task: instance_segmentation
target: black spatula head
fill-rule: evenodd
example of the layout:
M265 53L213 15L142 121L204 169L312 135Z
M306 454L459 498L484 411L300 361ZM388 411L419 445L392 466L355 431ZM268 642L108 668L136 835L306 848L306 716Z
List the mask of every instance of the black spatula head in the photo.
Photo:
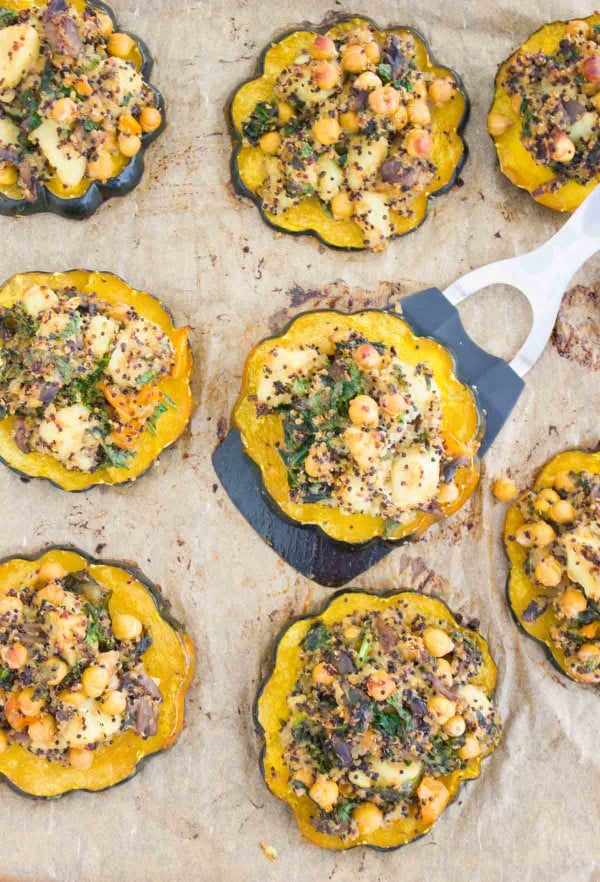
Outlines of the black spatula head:
M340 543L328 537L320 529L290 521L264 491L259 470L244 452L240 434L237 429L232 429L213 454L213 466L224 488L237 508L260 535L284 560L302 574L324 586L337 587L347 583L382 559L394 548L394 544L377 539L360 546ZM485 453L503 426L523 389L524 383L505 361L488 353L472 341L466 333L457 310L438 289L431 288L401 300L402 316L418 335L435 338L455 355L457 376L476 390L481 408L486 414L485 432L482 441L481 454Z

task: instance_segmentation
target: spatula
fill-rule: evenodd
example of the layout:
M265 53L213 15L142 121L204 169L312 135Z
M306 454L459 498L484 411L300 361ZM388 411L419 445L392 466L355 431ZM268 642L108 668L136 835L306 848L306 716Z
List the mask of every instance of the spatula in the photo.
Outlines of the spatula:
M541 246L520 256L495 262L472 271L442 291L433 287L408 296L401 301L399 313L418 335L432 337L451 350L456 359L459 379L475 388L487 419L479 455L488 450L508 418L524 386L523 378L540 357L550 337L565 289L580 266L600 249L600 189L599 185L556 234ZM293 522L282 513L264 491L258 468L244 452L240 432L233 427L213 455L213 464L220 481L236 507L270 546L295 569L322 585L336 587L346 583L372 566L393 550L394 544L378 539L357 547L330 539L318 528ZM455 306L474 293L492 284L506 284L516 287L527 297L533 312L533 323L526 341L510 364L482 349L468 336Z

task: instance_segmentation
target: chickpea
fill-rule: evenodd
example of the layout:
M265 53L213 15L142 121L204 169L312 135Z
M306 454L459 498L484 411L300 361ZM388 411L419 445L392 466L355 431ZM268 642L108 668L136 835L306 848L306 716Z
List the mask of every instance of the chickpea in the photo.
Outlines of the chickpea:
M23 605L21 599L10 595L6 595L0 598L0 617L9 616L12 618L17 618L22 613Z
M576 150L575 145L569 137L563 134L554 137L549 146L549 153L551 158L555 161L563 163L568 163L573 159Z
M59 581L67 575L67 572L61 564L57 562L47 562L40 568L37 574L37 580L43 582L52 582Z
M562 576L562 567L559 561L551 555L549 555L537 564L534 571L534 576L537 581L546 587L555 587L560 583Z
M335 143L340 137L340 126L336 118L325 116L316 120L312 127L312 132L316 140L325 145L330 145Z
M63 97L54 102L51 113L53 119L58 123L63 125L67 125L73 122L77 116L77 106L71 98Z
M120 132L127 135L139 135L142 130L140 123L130 113L124 113L119 118L117 126Z
M600 645L589 643L584 643L578 651L577 655L580 660L585 663L593 660L597 663L600 659Z
M600 82L600 56L596 55L592 55L583 60L581 67L583 75L588 82L596 83Z
M352 423L359 426L377 426L379 421L379 408L377 402L369 396L365 395L360 395L352 399L349 406L349 417Z
M406 148L409 155L416 158L428 156L432 151L434 144L432 136L424 130L415 128L409 131L406 138Z
M400 104L400 105L396 111L391 117L391 121L396 131L400 131L407 125L408 121L408 112L406 107L404 104Z
M359 467L364 468L371 468L378 459L381 451L381 447L376 437L368 431L363 431L359 426L351 426L343 433L343 440L347 447L350 454Z
M460 493L458 486L453 482L447 482L441 484L438 494L437 500L440 505L450 505L458 500Z
M330 666L323 662L316 664L312 671L312 676L313 682L323 685L330 685L334 682L335 678Z
M108 684L110 673L104 668L97 665L91 665L83 671L81 680L84 691L90 698L98 698L105 690Z
M381 87L383 84L379 76L371 71L365 71L356 78L353 84L353 89L370 91L377 88Z
M332 38L326 35L318 35L315 39L309 51L312 57L318 60L329 60L334 58L338 55L334 40Z
M367 682L367 691L371 697L380 702L386 700L397 691L397 685L391 676L386 671L380 670L375 672L368 677Z
M322 444L313 445L304 463L304 469L309 476L317 478L327 478L331 472L331 464L328 458L327 448Z
M427 704L427 708L429 716L440 725L442 726L456 714L456 704L441 694L436 694L430 698Z
M451 686L453 682L453 674L451 665L446 658L440 657L442 658L438 658L434 669L436 676L443 681L446 686Z
M340 190L331 200L330 207L334 218L338 220L350 218L354 212L354 204L348 191L344 190Z
M560 499L559 495L553 489L548 488L541 491L540 492L534 503L534 508L537 513L544 514L548 512L552 504Z
M135 41L127 34L118 32L114 32L110 34L107 45L107 51L109 55L123 59L127 59L127 58L135 47Z
M294 108L289 103L284 101L277 102L278 115L278 119L281 124L285 124L294 116L295 112ZM142 111L140 118L143 128L143 124L142 117L144 112Z
M443 104L447 103L452 99L454 90L453 85L448 79L437 78L429 86L428 92L430 100L435 104Z
M18 180L18 170L14 165L8 164L3 164L0 168L0 186L5 187L10 187L15 185Z
M28 653L26 648L20 643L16 643L11 646L2 648L1 657L11 670L18 670L22 668L26 665L28 658Z
M437 658L442 657L453 651L454 647L454 643L448 634L444 630L434 627L426 627L423 633L423 641L428 654Z
M264 133L259 139L259 145L263 152L270 155L274 155L278 153L281 145L281 139L280 134L276 131Z
M365 802L357 806L353 812L353 818L358 828L359 834L365 836L371 834L381 827L383 823L383 813L373 802Z
M380 405L383 410L390 415L395 416L407 412L409 408L409 404L406 400L405 396L400 393L385 393L380 400Z
M319 774L314 783L310 788L309 793L310 797L326 812L331 812L339 796L339 789L337 784L322 774Z
M32 723L28 728L28 732L29 736L33 742L38 742L44 744L49 744L55 739L57 731L55 720L50 714L42 714L39 719Z
M381 58L381 53L379 45L376 41L372 40L365 43L364 48L368 61L373 64L377 64Z
M31 717L37 717L41 711L44 704L44 700L34 697L34 686L29 686L22 690L19 695L17 701L18 709L22 712L24 716Z
M119 150L125 157L132 158L140 151L142 145L141 138L137 135L132 135L120 134L118 137L118 144Z
M98 22L100 34L106 37L110 36L113 32L114 28L113 22L109 15L101 12L97 12L96 17Z
M9 749L10 744L7 735L4 731L0 730L0 753L4 752Z
M342 51L342 69L349 73L359 73L365 70L368 66L369 60L364 46L360 44L353 44L345 47Z
M315 780L313 772L309 769L304 767L294 771L292 780L295 782L298 782L304 785L308 789L311 787Z
M552 543L555 538L555 533L551 526L542 521L538 521L531 523L525 523L517 529L515 536L517 543L524 547L544 547Z
M408 102L407 109L408 119L413 125L420 126L427 126L431 121L431 114L427 103L421 99L416 98Z
M343 130L352 133L357 133L360 129L360 119L358 113L352 109L339 115L339 124Z
M489 134L496 137L500 136L510 129L514 124L513 120L503 114L495 112L488 113L487 122L487 129Z
M443 726L444 732L451 737L460 737L465 731L466 727L465 718L461 715L453 715Z
M381 361L381 356L376 348L371 344L362 344L356 348L353 354L354 361L361 370L367 370L377 368Z
M50 678L45 681L51 686L55 686L61 683L68 673L68 666L63 660L56 656L52 656L43 663L43 669L50 674Z
M560 608L565 617L571 619L576 617L587 608L587 600L583 592L578 589L572 588L567 588L560 599Z
M109 690L106 694L105 698L100 705L100 709L105 713L111 716L115 716L122 715L126 708L127 701L123 692L116 690Z
M340 71L338 66L330 62L323 62L314 66L311 72L311 78L313 83L321 90L329 90L334 88L340 80Z
M565 500L560 500L552 505L549 510L548 515L552 520L558 523L567 523L571 521L575 518L575 510L572 504Z
M60 701L71 706L76 707L81 707L86 700L85 694L82 690L76 691L72 691L65 688L58 696Z
M370 92L368 99L369 106L374 113L381 115L394 116L400 105L400 94L392 85L388 85L380 87Z
M78 771L85 771L89 770L93 763L94 756L92 751L85 749L81 749L71 748L68 753L69 761L72 767Z
M112 628L115 638L120 641L134 640L141 636L143 630L141 621L133 615L127 614L116 614L112 619Z
M516 498L518 494L518 489L516 484L513 480L503 477L496 480L493 485L493 492L495 497L500 501L505 502L509 502Z
M554 479L553 486L556 491L571 493L577 489L569 471L562 471L557 473Z
M59 606L65 601L65 593L59 583L55 582L51 582L36 592L36 604L40 605L44 602L50 603L52 605Z
M113 174L113 160L107 150L99 150L96 155L96 158L88 161L87 166L87 176L93 180L107 181Z
M585 37L589 34L589 26L586 21L578 20L572 20L567 23L566 29L566 33L570 35L580 36Z
M467 733L464 745L457 751L460 758L467 761L476 757L481 753L481 750L478 738L472 733Z

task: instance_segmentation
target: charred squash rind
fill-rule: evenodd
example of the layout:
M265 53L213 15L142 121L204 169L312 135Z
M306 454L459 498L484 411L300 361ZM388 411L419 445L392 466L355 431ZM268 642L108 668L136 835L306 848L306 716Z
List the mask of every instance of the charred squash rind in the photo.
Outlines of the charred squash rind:
M265 496L279 515L297 524L316 527L334 541L356 548L373 540L381 540L385 531L384 518L358 514L349 515L322 503L297 504L290 502L286 468L274 444L282 438L282 420L278 414L256 417L255 403L249 398L254 392L266 354L275 344L324 343L333 329L351 327L363 332L368 339L386 343L393 342L400 357L415 364L423 360L434 368L434 378L442 390L444 414L442 429L449 447L459 455L469 455L470 465L457 470L455 480L461 492L455 503L443 506L443 515L433 515L421 512L409 523L386 535L386 540L394 544L416 538L425 532L434 522L455 512L465 503L477 485L479 477L479 461L476 454L483 434L483 418L474 391L458 377L454 356L449 349L431 338L415 336L406 322L395 314L378 310L367 310L348 314L332 310L316 310L302 313L295 317L281 333L260 342L251 351L246 361L240 394L234 409L233 422L240 432L245 452L258 468Z
M85 219L93 215L102 203L115 196L123 196L130 192L141 182L144 171L144 154L146 149L164 130L166 122L164 102L161 93L148 82L153 66L153 59L149 47L142 39L131 33L125 32L137 43L129 60L133 61L145 80L147 86L154 96L156 108L160 111L162 119L160 126L152 132L142 134L142 147L137 155L131 158L118 174L104 182L84 180L85 190L70 196L59 196L46 185L41 185L35 202L30 202L25 199L11 198L0 190L0 215L9 216L20 216L48 212L72 219ZM117 26L116 16L110 6L98 0L88 4L77 0L69 0L76 6L90 5L111 17L116 30ZM9 7L24 8L35 4L35 0L4 0L3 5Z
M116 736L115 743L95 749L93 766L86 772L48 762L15 743L0 756L0 778L21 795L45 799L56 798L77 790L97 792L125 782L134 776L147 758L169 748L177 741L183 727L185 696L194 674L195 650L191 639L182 626L171 615L167 604L157 587L143 576L134 565L111 561L100 561L73 547L51 546L33 555L8 557L0 561L0 595L46 562L58 562L69 572L85 568L102 584L112 590L109 609L133 614L140 618L152 637L153 643L144 656L144 663L149 675L160 678L160 686L163 697L156 735L144 740L130 730Z
M303 200L297 207L275 217L266 211L251 179L251 166L260 152L260 147L243 147L241 123L251 112L257 102L269 98L273 74L269 75L266 70L282 43L298 35L297 50L309 45L316 34L326 34L339 28L345 30L362 22L372 26L381 33L409 33L413 35L429 69L436 71L439 76L451 77L457 85L458 102L452 101L445 109L434 108L434 117L453 109L453 118L441 120L440 128L452 135L452 147L456 155L449 163L445 173L439 174L429 190L415 202L415 218L409 219L399 218L397 224L404 229L392 238L399 238L415 230L426 220L431 198L446 194L457 182L468 156L468 147L464 135L470 112L470 102L460 75L450 68L439 64L430 51L428 42L421 31L405 26L379 27L370 17L351 15L338 16L334 22L317 26L307 23L303 30L294 29L279 35L262 51L255 75L245 81L236 89L230 102L229 115L235 144L231 160L231 171L234 188L240 195L250 198L257 206L264 222L275 230L300 235L312 235L326 245L335 249L354 251L366 250L363 233L353 220L334 220L323 204L315 197ZM436 147L432 157L439 169L442 167ZM276 68L275 75L289 62L290 58ZM302 213L308 211L308 216L303 220Z
M552 209L563 212L573 212L594 188L597 182L592 181L585 185L580 184L573 180L569 181L554 192L546 192L536 195L537 188L555 179L557 175L547 166L538 164L520 141L521 125L520 114L513 109L510 97L503 85L504 73L517 54L527 51L537 51L542 49L551 55L558 47L559 40L565 35L567 23L565 20L545 24L537 31L499 67L495 80L494 98L489 112L499 113L513 120L513 125L501 135L493 137L501 170L506 177L519 188L527 190L537 202ZM600 13L596 13L582 20L592 25L600 25Z
M480 634L460 625L444 601L436 597L412 591L395 592L383 595L357 589L344 589L335 593L319 614L296 617L283 630L275 643L270 671L260 686L254 706L254 717L257 734L263 743L259 760L262 775L270 791L289 806L304 837L313 844L326 848L345 850L361 845L380 851L392 851L427 834L435 824L423 824L413 817L403 819L368 836L345 841L341 837L318 832L310 821L318 815L316 807L308 795L299 795L289 784L283 749L279 736L282 723L289 715L286 698L295 684L301 665L299 648L302 640L313 623L318 620L326 624L335 622L357 610L380 610L408 600L418 612L444 619L455 628L475 639L484 659L481 675L475 682L484 688L491 698L494 694L498 670L491 656L488 644ZM481 760L493 752L494 747L489 752L472 759L464 770L458 770L441 778L451 795L450 802L454 801L459 793L461 781L474 779L480 776Z
M82 491L96 485L113 485L127 483L140 477L166 448L174 444L187 426L193 409L190 383L193 367L191 349L188 343L185 359L177 377L165 377L158 384L159 389L171 398L174 404L158 421L155 434L144 433L138 450L127 468L105 467L93 473L70 471L50 456L37 453L24 454L13 441L11 428L14 416L0 421L0 461L24 478L44 478L63 490ZM157 323L173 342L177 331L171 314L163 303L148 293L135 290L119 277L110 273L77 269L59 273L31 272L15 275L0 288L0 306L10 306L35 283L53 285L60 287L74 285L83 291L96 291L101 298L111 302L123 302L133 305L141 315Z
M534 622L523 621L523 612L532 600L539 596L540 591L525 571L524 566L527 550L516 543L515 532L524 521L516 500L508 510L505 523L504 534L505 549L510 563L510 569L507 584L507 598L515 621L528 635L543 644L549 657L557 668L565 675L576 682L580 682L576 675L567 669L563 650L556 646L550 635L550 630L557 620L554 611L551 606ZM581 472L585 470L600 475L600 451L569 450L559 454L549 461L539 473L533 486L536 492L552 486L554 478L558 472L565 471Z

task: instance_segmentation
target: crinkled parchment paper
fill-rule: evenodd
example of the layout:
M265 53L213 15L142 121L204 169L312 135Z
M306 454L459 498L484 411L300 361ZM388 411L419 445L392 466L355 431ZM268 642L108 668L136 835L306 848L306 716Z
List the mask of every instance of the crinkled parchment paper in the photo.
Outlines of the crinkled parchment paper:
M6 469L0 470L1 554L29 552L49 542L71 542L105 557L135 560L164 590L196 639L199 670L187 704L187 726L173 751L151 760L133 781L99 795L74 794L52 803L28 800L0 785L0 878L69 882L166 882L183 879L223 882L362 880L509 882L591 882L600 880L599 812L598 695L563 678L551 667L540 646L517 631L507 608L504 591L507 569L500 540L503 507L490 496L490 478L508 472L524 487L544 461L562 448L597 444L600 400L597 348L594 365L576 357L589 343L567 348L568 359L549 343L510 421L487 456L480 488L465 509L418 544L398 549L357 581L360 586L384 590L421 584L423 562L451 608L479 620L500 668L499 701L506 723L504 739L477 781L466 786L431 834L399 851L383 855L360 848L340 856L302 842L289 811L269 794L259 774L250 709L275 636L291 614L318 609L331 593L295 574L260 541L216 484L209 457L230 416L247 348L299 310L331 303L358 308L434 284L443 287L476 265L516 254L542 242L562 223L562 217L540 207L500 176L484 123L497 65L544 21L586 14L586 6L570 0L422 3L372 1L362 8L337 0L334 12L366 12L382 25L405 23L423 29L439 59L462 72L474 106L467 134L471 151L462 186L434 203L428 222L381 255L330 252L309 238L278 237L261 222L255 206L234 196L229 179L230 140L222 107L237 83L251 74L264 43L304 18L319 23L334 0L311 0L303 5L287 1L121 0L116 4L122 25L144 37L156 55L154 81L164 94L169 114L169 129L147 154L147 175L135 193L106 205L86 223L69 222L49 215L0 220L3 277L31 269L59 270L80 266L111 271L165 299L179 322L194 325L196 411L189 433L135 486L68 495L42 482L23 483ZM530 311L517 293L498 289L477 296L461 310L470 333L505 357L514 354L527 333ZM575 298L561 319L585 334L598 327L599 300ZM598 260L578 274L579 284L598 283ZM270 863L258 843L275 847L277 859Z

